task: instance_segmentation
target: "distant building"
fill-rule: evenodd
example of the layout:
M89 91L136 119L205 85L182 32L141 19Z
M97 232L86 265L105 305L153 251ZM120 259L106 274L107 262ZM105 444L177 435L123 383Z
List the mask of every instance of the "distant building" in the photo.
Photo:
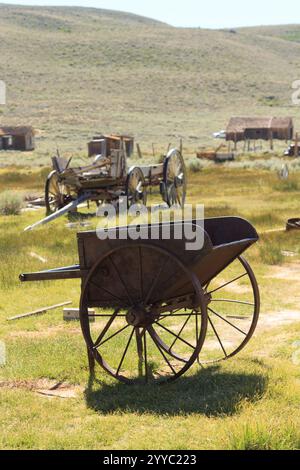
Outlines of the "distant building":
M226 140L236 142L248 140L283 140L287 141L293 139L294 131L294 126L292 118L288 117L280 118L282 117L232 117L227 127L226 134Z
M0 150L12 150L27 151L31 151L35 149L35 140L34 136L35 134L34 129L30 126L16 127L12 127L0 126Z

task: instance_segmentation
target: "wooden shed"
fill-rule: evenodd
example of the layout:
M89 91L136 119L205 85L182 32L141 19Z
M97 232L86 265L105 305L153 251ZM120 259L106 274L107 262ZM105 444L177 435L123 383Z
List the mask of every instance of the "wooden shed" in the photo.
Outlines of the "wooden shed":
M294 128L293 119L289 117L236 117L232 117L227 127L226 134L226 140L236 142L248 140L292 140L294 133Z
M113 135L103 135L95 136L92 141L88 142L88 153L90 157L101 154L105 156L109 156L112 150L116 149L116 150L120 149L121 141L123 141L125 145L126 149L127 156L130 157L134 150L134 138L130 136L122 135L117 135L111 134Z
M35 149L35 134L34 129L30 126L22 126L16 127L0 126L0 150L12 150L27 151L31 151Z

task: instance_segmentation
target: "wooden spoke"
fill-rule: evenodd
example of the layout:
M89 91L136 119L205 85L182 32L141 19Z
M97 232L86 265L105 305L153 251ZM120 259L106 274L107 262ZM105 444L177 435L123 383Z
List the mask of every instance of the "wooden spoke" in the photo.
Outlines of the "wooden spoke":
M119 310L116 310L109 320L99 336L94 345L94 349L98 347L98 346L101 342L104 337L114 321L119 312Z
M227 355L226 351L224 347L217 331L209 315L208 318L208 319L211 326L213 330L215 335L217 338L222 350L224 353L225 357L227 357Z
M175 370L167 358L160 346L157 342L155 338L151 336L151 332L150 335L154 343L162 356L164 360L167 364L173 373L175 375L176 375L176 371Z
M121 276L118 269L117 268L111 256L109 256L109 260L110 260L114 268L116 273L117 273L118 278L123 287L126 294L131 305L133 305L133 301L128 290L126 285Z
M120 362L118 367L116 375L118 376L124 361L130 345L134 332L135 332L135 328L133 328L131 333L127 344L123 354Z
M149 378L148 375L148 366L147 349L147 343L146 334L146 330L145 330L143 338L144 340L143 348L144 350L144 358L145 376L145 380L147 384Z
M245 336L248 334L241 330L233 324L226 319L224 318L219 314L209 307L208 306L208 310L219 318L221 319L239 332Z
M170 334L179 340L184 343L188 346L193 349L195 349L195 347L188 342L182 338L180 337L169 329L162 325L158 322L155 323L158 325Z
M191 318L192 315L189 315L187 319L184 323L184 324L180 330L178 334L179 338L188 323ZM170 347L170 350L172 350L172 349L176 343L178 339L178 338L175 338L173 342Z
M245 272L245 273L228 282L217 288L209 292L208 293L208 294L212 294L218 291L235 282L246 276L247 276L247 272Z
M110 291L106 289L102 286L101 286L97 283L94 281L92 280L89 282L97 288L112 296L114 298L120 302L122 302L122 299L117 296Z
M221 302L237 304L244 305L252 306L252 307L256 305L252 302L249 302L239 301L231 299L212 299L211 302Z
M111 316L111 314L88 314L88 317L91 318L110 318ZM124 318L127 316L125 315L118 315L119 318Z
M150 288L148 292L145 300L145 304L148 304L149 300L150 300L151 296L157 285L164 268L165 270L169 262L169 260L166 261L168 262L161 264L161 266L158 273L156 275L155 279Z
M141 299L143 299L144 295L143 290L144 292L143 281L143 270L142 253L142 248L140 247L138 248L139 254L139 261L140 279L140 287Z
M97 349L101 346L103 345L118 335L124 331L128 328L129 328L130 325L127 325L115 333L110 336L106 339L96 346L93 348Z
M138 366L139 376L141 377L143 374L143 364L144 358L143 343L143 339L144 331L140 332L140 328L135 328L136 339L138 358Z

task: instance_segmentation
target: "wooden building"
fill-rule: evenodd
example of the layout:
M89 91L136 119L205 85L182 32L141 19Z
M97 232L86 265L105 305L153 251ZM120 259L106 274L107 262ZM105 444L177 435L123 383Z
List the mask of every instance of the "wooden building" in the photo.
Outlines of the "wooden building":
M0 126L0 150L10 150L27 151L31 151L35 149L35 134L34 130L31 126L15 127Z
M123 140L126 150L127 157L129 157L133 154L134 148L134 138L129 136L121 135L101 135L99 136L94 136L93 140L88 143L88 153L89 157L101 154L105 156L109 156L112 150L116 150L120 149L121 143Z
M227 127L226 134L226 140L235 142L251 140L265 140L269 141L276 140L283 140L287 141L293 139L294 131L294 126L292 118L288 117L283 118L273 117L232 117Z

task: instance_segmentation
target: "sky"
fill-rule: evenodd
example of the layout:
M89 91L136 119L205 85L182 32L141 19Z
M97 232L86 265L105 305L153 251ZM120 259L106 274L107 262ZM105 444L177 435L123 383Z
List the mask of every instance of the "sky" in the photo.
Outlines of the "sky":
M226 28L230 27L264 25L285 24L295 23L300 24L300 0L251 0L247 2L240 0L69 0L71 1L63 0L29 0L25 1L19 0L4 1L0 0L0 3L6 3L24 5L49 5L82 6L108 9L124 11L134 13L156 19L170 24L174 26L191 27L216 28Z

